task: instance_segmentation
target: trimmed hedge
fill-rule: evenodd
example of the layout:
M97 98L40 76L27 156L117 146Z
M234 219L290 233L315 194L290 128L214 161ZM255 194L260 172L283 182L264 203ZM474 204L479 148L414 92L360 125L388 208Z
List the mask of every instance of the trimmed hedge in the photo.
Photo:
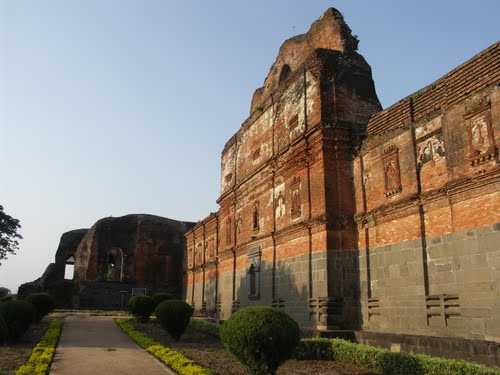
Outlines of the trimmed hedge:
M131 323L131 320L118 319L114 319L115 323L135 342L141 347L161 361L180 375L213 375L212 371L201 366L195 363L180 353L162 345L146 335L134 329Z
M53 320L50 325L46 333L39 343L35 347L32 352L30 357L27 362L16 370L15 375L45 375L49 373L50 368L60 336L62 328L62 322L59 320Z
M8 334L8 328L5 321L1 315L0 316L0 345L1 345L7 340Z
M500 370L460 360L454 360L435 357L419 354L394 353L387 350L362 344L357 344L341 339L329 339L315 338L313 339L303 339L296 349L294 358L300 360L328 360L348 363L376 372L389 375L393 374L422 375L500 375Z
M212 323L202 319L192 319L189 324L189 327L212 336L220 339L220 337L219 330L220 326L214 323Z
M155 309L161 302L168 300L173 300L177 299L173 295L166 293L154 293L152 297L153 300L155 305Z
M128 309L131 314L138 320L142 322L147 322L149 319L155 308L154 302L152 298L147 296L135 296L130 299L128 303Z
M165 329L174 340L178 341L187 328L194 310L192 306L183 301L177 300L167 300L159 304L155 310L155 314L162 328Z
M0 314L3 318L8 328L8 333L7 340L12 342L20 338L28 329L34 320L35 315L36 313L35 308L31 303L21 300L11 300L0 304Z
M240 310L233 314L230 319L223 323L220 329L220 337L225 347L229 351L244 365L249 369L252 374L275 374L279 366L292 356L296 347L300 340L300 330L298 324L284 312L277 309L265 306L252 306Z
M35 317L35 322L39 322L54 309L55 302L53 297L46 293L35 293L37 294L32 294L27 297L26 301L30 303L34 306L36 310Z

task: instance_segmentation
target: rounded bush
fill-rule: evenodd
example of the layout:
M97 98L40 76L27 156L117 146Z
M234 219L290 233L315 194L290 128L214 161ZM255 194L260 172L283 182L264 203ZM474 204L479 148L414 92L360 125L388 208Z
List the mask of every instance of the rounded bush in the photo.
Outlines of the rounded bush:
M290 317L282 311L270 307L260 306L254 306L242 309L232 315L230 319L223 323L220 329L221 340L225 347L244 365L249 369L252 374L275 374L279 366L285 361L291 357L300 339L300 330L298 324Z
M0 304L0 314L3 318L7 326L8 330L7 341L14 341L18 339L27 331L34 319L35 313L36 313L35 308L31 303L21 300L12 300Z
M0 314L0 345L1 345L7 340L8 332L8 328L2 316Z
M27 297L26 301L30 303L34 306L36 311L35 318L35 323L40 321L54 309L55 303L53 297L46 293L35 293L37 294L32 294Z
M128 309L131 314L138 320L142 322L147 322L149 319L155 308L154 302L152 298L147 296L135 296L130 299L128 303Z
M166 300L173 300L176 298L172 295L167 293L155 293L152 297L155 303L155 308L162 302Z
M163 329L165 329L174 340L178 341L186 329L194 310L190 305L183 301L177 300L168 300L160 303L155 310L155 314Z

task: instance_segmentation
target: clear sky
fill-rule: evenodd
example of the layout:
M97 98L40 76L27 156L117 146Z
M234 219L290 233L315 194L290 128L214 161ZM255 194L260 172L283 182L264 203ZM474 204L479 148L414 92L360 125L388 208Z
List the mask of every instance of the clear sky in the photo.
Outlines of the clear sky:
M98 218L133 213L149 213L178 219L195 221L216 210L220 164L219 158L223 145L247 116L253 90L262 84L282 42L295 34L302 33L330 6L337 7L360 40L360 51L372 67L378 95L384 107L421 88L498 40L500 36L500 1L429 0L413 1L379 0L375 1L341 0L334 2L316 0L230 1L137 1L115 0L55 1L0 0L0 202L8 213L21 220L23 240L18 255L12 256L0 266L0 285L16 291L19 284L38 278L54 257L60 236L64 231L91 226Z

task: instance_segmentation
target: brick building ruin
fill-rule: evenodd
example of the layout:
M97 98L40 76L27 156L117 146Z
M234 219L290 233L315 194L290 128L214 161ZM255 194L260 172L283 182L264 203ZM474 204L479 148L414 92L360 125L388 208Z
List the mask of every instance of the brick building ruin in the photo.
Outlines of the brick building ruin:
M388 340L405 340L404 348L411 350L423 345L445 348L439 338L447 337L448 345L459 345L463 339L482 340L483 349L488 351L487 340L500 342L500 171L498 153L500 142L500 43L496 43L432 84L383 110L378 101L369 65L357 51L357 41L338 10L330 9L305 33L285 41L261 88L256 90L252 99L249 117L224 147L221 158L221 185L218 211L201 220L186 234L185 297L200 315L226 320L238 308L253 304L271 305L283 309L305 328L323 331L353 330L361 341L387 344ZM432 341L418 344L418 336Z
M58 307L75 307L91 309L119 309L124 307L133 293L167 292L178 297L182 295L182 268L185 243L184 234L194 223L177 221L158 216L142 214L133 214L120 217L109 217L98 220L90 229L75 230L63 234L56 255L56 262L49 266L42 277L30 283L24 284L19 288L19 296L24 297L35 292L48 292L56 297ZM74 267L73 274L67 272L67 267Z

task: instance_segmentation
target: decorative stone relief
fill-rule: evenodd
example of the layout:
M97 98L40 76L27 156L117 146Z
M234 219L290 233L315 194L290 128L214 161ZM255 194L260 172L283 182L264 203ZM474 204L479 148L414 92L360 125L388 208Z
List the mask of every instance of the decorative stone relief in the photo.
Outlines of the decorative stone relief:
M445 157L445 148L442 134L438 133L431 136L420 142L417 146L417 162L420 167L429 162L435 162L440 160Z
M384 151L383 162L384 167L385 187L385 193L386 197L390 197L396 195L402 191L401 179L399 161L399 151L397 147L391 145Z
M284 195L282 191L281 190L278 194L276 201L276 217L279 218L283 217L285 214L286 209Z
M293 180L291 186L291 215L292 219L296 219L301 217L302 215L301 196L301 181L300 177L296 176Z
M482 109L477 113L466 116L466 125L468 134L469 148L469 158L472 166L478 165L493 159L496 157L497 151L494 143L493 132L491 124L491 113L489 107Z

